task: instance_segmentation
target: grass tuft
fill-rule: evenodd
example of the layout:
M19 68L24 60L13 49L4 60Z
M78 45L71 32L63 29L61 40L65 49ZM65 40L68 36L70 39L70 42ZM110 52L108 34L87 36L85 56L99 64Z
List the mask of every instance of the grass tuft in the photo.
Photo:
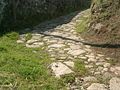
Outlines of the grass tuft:
M80 21L76 26L76 30L78 33L82 33L86 31L87 29L88 31L88 24L90 20L90 13L89 12L85 12L87 13L83 16L81 16Z
M74 68L78 75L82 76L87 74L87 68L86 70L84 62L80 60L76 60L75 63L75 67Z

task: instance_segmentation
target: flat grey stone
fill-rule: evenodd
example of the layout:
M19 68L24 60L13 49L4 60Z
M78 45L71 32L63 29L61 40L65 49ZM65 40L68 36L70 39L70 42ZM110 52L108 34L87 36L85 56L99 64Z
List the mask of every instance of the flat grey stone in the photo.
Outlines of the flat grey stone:
M60 48L66 46L63 44L52 44L47 47L49 48Z
M105 85L104 84L94 83L92 85L87 88L87 90L107 90Z
M32 44L36 42L38 42L38 40L34 39L30 39L32 40L29 40L25 43L30 44Z
M94 27L94 29L99 30L104 26L103 24L99 23L95 25L97 26Z
M51 68L56 77L60 77L62 75L73 73L73 71L68 67L64 64L60 62L55 62L51 64Z
M74 62L70 61L65 61L67 62L62 62L69 66L73 68L74 66Z
M110 63L105 63L104 66L105 68L110 67Z
M110 70L110 71L114 73L118 76L120 76L120 67L118 66L113 66L115 67L111 67Z
M73 56L77 56L85 53L87 51L83 50L79 49L80 50L71 50L67 53L70 54Z
M98 61L94 58L90 58L89 57L88 62L95 62Z
M98 81L97 78L96 78L92 76L87 76L89 77L85 77L83 78L84 82L97 82Z
M81 48L80 45L72 45L69 47L73 50L77 50Z
M22 40L17 40L18 45L19 44L23 44L25 42Z
M26 44L26 47L31 48L37 48L44 45L44 43L42 42L36 42L32 44Z
M115 77L111 79L110 82L110 90L120 90L120 79L116 77Z

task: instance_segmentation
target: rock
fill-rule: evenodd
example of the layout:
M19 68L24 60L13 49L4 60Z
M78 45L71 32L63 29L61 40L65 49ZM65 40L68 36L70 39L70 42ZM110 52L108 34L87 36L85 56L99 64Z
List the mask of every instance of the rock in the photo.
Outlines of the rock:
M103 71L107 72L108 70L108 68L104 68Z
M104 84L94 83L92 85L87 88L87 90L107 90L105 85Z
M34 40L38 40L42 38L42 35L40 34L32 34L32 39Z
M110 70L110 71L114 73L118 76L120 76L120 67L118 66L113 66L115 67L111 67Z
M81 56L78 58L86 60L87 58L88 57Z
M85 53L86 51L80 49L78 50L72 50L68 51L68 54L71 54L73 56L77 56Z
M64 64L60 62L55 62L50 65L52 70L56 77L60 77L62 75L73 73L73 71L68 67Z
M110 63L105 63L104 66L105 68L110 67Z
M97 60L93 58L89 58L88 61L89 62L96 62Z
M32 40L29 40L25 43L30 44L32 44L36 42L38 42L38 40L34 39L30 39Z
M69 47L73 50L77 50L81 48L80 45L72 45Z
M92 76L87 76L89 77L84 77L83 79L85 83L88 82L97 82L97 78L96 78Z
M103 24L99 23L95 25L97 26L94 27L94 29L99 30L103 27Z
M84 49L89 52L92 52L92 50L88 48Z
M96 62L96 65L99 66L103 66L105 64L102 62Z
M105 79L109 79L114 76L110 73L108 72L106 72L103 74L103 78Z
M63 44L52 44L47 47L49 48L60 48L66 46Z
M91 48L91 46L87 45L84 46L89 49Z
M93 68L93 65L85 65L85 68Z
M52 40L48 41L48 43L56 43L58 41L56 40Z
M95 55L92 53L88 55L85 55L86 57L91 58L95 58Z
M99 75L101 73L99 72L95 72L94 75Z
M115 70L114 66L113 68L112 66L110 69L111 72L114 72Z
M17 40L18 45L19 44L23 44L25 42L22 40Z
M73 69L74 65L74 62L70 61L65 61L67 62L62 62L64 63L70 67L72 67Z
M97 66L99 67L95 70L100 71L104 70L103 69L103 67L101 66Z
M120 78L114 77L110 80L110 90L120 90Z
M38 42L31 44L32 45L26 44L26 47L31 48L37 48L44 45L44 43L42 42Z
M63 56L61 56L57 58L64 60L68 57Z
M52 32L49 34L54 35L61 35L63 33L57 32Z

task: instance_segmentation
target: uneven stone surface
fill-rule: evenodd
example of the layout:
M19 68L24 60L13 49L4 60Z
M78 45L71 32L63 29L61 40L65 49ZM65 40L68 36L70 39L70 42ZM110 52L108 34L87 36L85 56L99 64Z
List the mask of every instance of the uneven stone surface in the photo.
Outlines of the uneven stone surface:
M120 79L116 77L115 77L111 79L110 82L110 90L120 90Z
M60 77L62 75L73 73L73 71L67 67L67 66L60 62L55 62L57 63L52 63L51 66L51 68L56 77Z
M75 75L76 80L72 83L68 84L68 90L109 90L109 86L108 84L110 79L116 76L119 76L120 74L120 66L117 66L111 65L111 63L107 61L112 59L108 57L105 57L103 54L94 52L91 48L91 46L85 45L77 40L81 40L84 41L84 39L75 31L76 27L74 26L82 20L81 17L86 17L86 13L90 12L87 10L76 14L78 15L74 16L72 16L74 13L69 15L58 18L57 19L46 22L44 22L35 27L34 28L32 32L31 30L32 36L32 38L26 42L25 41L25 34L24 34L20 36L20 40L17 41L17 43L25 43L26 47L32 48L39 47L45 47L45 50L49 53L50 57L50 58L53 62L51 63L50 68L52 70L52 74L60 78L62 74L63 75L74 73L76 76ZM83 64L88 74L86 74L82 76L77 76L78 72L77 73L74 67L75 67L75 63L73 63L77 60L85 62ZM72 17L73 17L71 21L67 22L63 22L61 21L66 21L68 20L71 15Z
M104 84L94 83L92 85L87 88L87 90L108 90L106 89Z
M89 77L85 77L83 78L84 82L97 82L98 81L97 78L96 78L92 76L87 76Z
M70 61L69 61L62 62L68 66L73 68L74 66L74 62Z

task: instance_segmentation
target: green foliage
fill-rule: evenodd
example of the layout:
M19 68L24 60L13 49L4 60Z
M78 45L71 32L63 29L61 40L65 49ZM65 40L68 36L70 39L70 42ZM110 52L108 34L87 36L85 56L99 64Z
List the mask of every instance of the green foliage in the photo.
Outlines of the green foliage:
M13 33L9 33L6 35L9 39L16 40L19 38L19 34L15 32L11 32Z
M13 32L14 33L10 33L0 38L0 85L12 85L11 87L12 89L16 87L17 89L18 90L28 90L32 89L33 90L33 88L37 88L37 89L41 88L41 90L58 90L62 88L65 88L65 85L63 81L61 80L59 80L51 76L50 72L47 67L51 62L50 58L49 60L49 56L47 53L46 54L42 48L26 48L24 45L20 44L20 45L16 43L16 41L17 33ZM38 53L34 53L35 50Z
M27 33L25 36L25 40L27 41L31 39L32 38L32 34L31 33Z
M84 62L80 60L76 60L75 63L75 68L74 68L77 73L77 74L82 76L87 74L87 68L86 70Z
M63 76L62 77L63 81L66 83L73 83L75 80L75 74L68 74Z
M76 25L76 30L78 33L82 33L88 30L88 24L90 20L90 13L87 13L85 15L87 15L87 16L81 16L81 19L80 19L81 21ZM88 15L87 14L88 14Z

